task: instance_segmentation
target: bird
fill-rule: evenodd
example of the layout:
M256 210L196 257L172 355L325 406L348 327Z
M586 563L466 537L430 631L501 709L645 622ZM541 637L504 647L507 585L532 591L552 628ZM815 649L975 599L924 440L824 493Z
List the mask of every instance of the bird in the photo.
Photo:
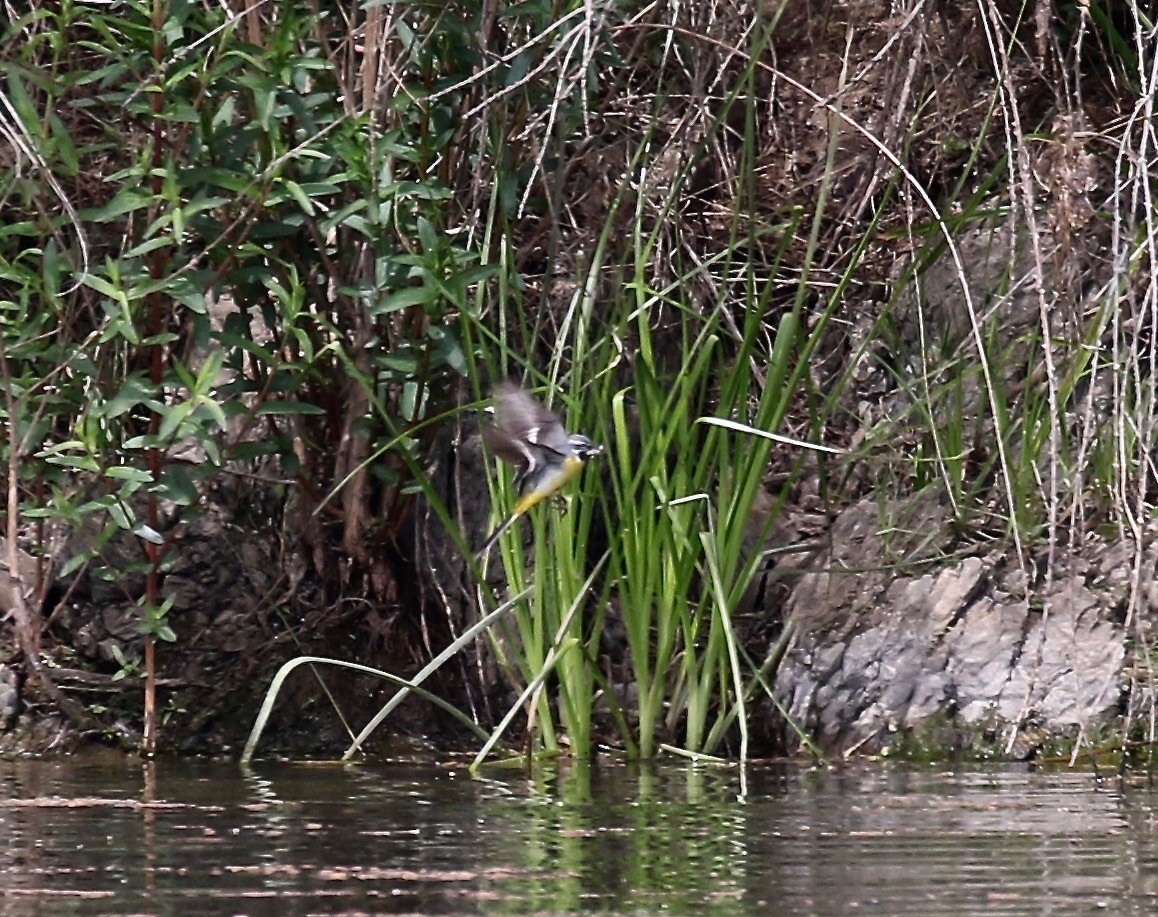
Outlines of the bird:
M588 459L602 454L603 448L584 435L568 432L558 417L515 383L503 382L494 389L494 422L483 426L482 435L485 443L494 454L514 467L516 471L514 483L519 496L512 511L492 533L476 556L476 561L484 558L499 538L516 520L538 504L554 494L579 475Z

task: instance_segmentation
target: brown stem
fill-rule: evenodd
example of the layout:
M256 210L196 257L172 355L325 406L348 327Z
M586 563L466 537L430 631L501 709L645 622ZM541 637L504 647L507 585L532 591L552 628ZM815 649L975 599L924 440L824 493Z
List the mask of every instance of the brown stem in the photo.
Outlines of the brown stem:
M150 633L144 635L145 684L144 695L142 754L151 757L156 751L156 655L155 636ZM162 121L164 99L161 91L154 91L151 102L153 115L152 188L155 200L159 202L163 192L164 136ZM146 583L146 601L149 608L156 608L160 605L161 579L160 566L164 553L160 546L147 542L145 549L149 565ZM165 47L163 37L166 8L165 0L153 0L154 66L160 73L163 65ZM149 298L148 335L154 338L161 333L164 323L164 301L160 289L154 289ZM165 346L154 341L149 348L150 380L159 389L163 381L165 368ZM163 451L154 446L146 451L146 462L154 481L159 480L164 462ZM167 249L163 247L154 251L150 268L151 277L155 282L163 279L167 258ZM151 489L147 496L147 523L153 531L160 531L158 499ZM156 435L160 427L160 414L154 411L149 420L149 434Z

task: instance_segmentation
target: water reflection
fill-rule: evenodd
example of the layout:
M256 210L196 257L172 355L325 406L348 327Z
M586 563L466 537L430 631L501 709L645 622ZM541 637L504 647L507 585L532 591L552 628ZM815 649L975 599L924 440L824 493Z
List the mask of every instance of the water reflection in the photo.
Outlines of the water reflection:
M613 765L543 769L532 775L495 769L474 780L461 764L400 762L361 767L275 766L243 773L231 765L139 764L109 758L79 762L0 762L0 911L6 914L227 913L564 913L576 911L843 914L866 908L888 914L1031 914L1083 912L1153 913L1158 902L1158 849L1155 797L1150 788L1098 783L1089 773L1038 773L1016 769L982 772L939 772L865 767L838 773L752 768L743 795L737 771L687 766L642 769Z

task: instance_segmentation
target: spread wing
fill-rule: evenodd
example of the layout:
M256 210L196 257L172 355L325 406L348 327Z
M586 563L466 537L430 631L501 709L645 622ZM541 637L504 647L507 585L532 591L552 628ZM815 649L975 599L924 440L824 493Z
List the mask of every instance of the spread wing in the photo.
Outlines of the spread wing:
M567 448L568 434L558 418L522 389L508 381L495 388L495 424L482 427L484 441L495 454L522 471L530 470L537 462L536 451L547 449L561 453Z

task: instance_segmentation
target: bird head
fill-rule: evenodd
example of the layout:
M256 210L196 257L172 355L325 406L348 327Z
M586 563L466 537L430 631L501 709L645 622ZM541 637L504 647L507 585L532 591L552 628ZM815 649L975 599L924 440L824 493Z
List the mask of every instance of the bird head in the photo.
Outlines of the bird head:
M575 455L584 461L592 457L601 455L604 451L602 446L595 443L583 434L570 434L568 438L568 445Z

